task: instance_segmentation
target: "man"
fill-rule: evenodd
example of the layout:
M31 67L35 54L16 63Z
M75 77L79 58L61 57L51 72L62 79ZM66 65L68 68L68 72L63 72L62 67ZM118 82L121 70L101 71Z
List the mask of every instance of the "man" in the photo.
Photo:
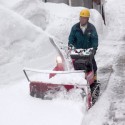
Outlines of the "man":
M83 49L94 48L94 54L96 54L96 52L98 45L98 36L96 30L96 28L90 23L89 22L90 13L88 9L83 9L80 13L80 22L79 22L72 27L69 37L69 41L68 45L72 44L76 49L83 48ZM96 83L97 80L97 66L94 58L93 57L92 61L94 72L94 79Z

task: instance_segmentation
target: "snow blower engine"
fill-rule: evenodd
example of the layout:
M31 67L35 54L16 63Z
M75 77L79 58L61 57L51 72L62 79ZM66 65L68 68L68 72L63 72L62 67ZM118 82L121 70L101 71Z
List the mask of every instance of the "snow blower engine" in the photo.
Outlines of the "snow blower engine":
M94 78L94 72L93 67L92 60L94 56L94 50L93 48L85 49L75 49L73 45L70 45L69 47L71 59L72 59L73 65L75 70L84 70L85 74L85 78L89 84L91 91L92 98L92 102L93 104L97 101L100 91L100 84L97 80L95 83Z

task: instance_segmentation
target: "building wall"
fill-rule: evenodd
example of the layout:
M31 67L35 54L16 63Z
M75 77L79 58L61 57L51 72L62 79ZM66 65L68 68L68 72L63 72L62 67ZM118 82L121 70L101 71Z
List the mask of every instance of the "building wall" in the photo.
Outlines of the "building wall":
M81 6L91 9L92 8L97 10L97 11L101 13L104 20L105 22L105 18L104 7L103 7L105 3L105 0L42 0L43 2L47 2L60 3L64 3L71 6L79 6L83 7Z
M85 7L90 9L91 8L93 8L93 0L83 0L84 4L84 8Z
M93 7L93 3L92 5L93 1L94 0L71 0L71 5L74 6L83 6L89 8L89 9Z
M71 6L83 6L84 5L83 0L70 0L71 2Z
M45 0L43 1L49 2L58 3L62 3L69 4L69 0Z
M42 1L47 2L60 3L64 3L69 5L70 3L71 5L72 6L83 6L88 8L92 8L92 4L93 0L44 0Z

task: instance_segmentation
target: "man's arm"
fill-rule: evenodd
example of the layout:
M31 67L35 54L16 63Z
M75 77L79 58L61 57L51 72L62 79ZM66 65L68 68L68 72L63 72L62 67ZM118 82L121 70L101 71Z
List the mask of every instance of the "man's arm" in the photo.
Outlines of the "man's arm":
M93 27L92 34L91 33L92 46L95 50L96 51L98 47L98 35L95 27Z
M75 35L75 31L73 27L72 28L69 36L69 40L68 45L72 44L73 46L75 43L75 38L76 40Z

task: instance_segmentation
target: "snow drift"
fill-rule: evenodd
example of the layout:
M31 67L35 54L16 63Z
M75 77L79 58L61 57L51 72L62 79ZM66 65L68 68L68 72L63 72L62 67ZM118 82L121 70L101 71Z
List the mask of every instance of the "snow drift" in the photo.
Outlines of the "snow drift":
M1 57L0 64L0 78L2 78L0 82L1 90L0 96L1 98L1 104L0 113L1 119L0 124L5 125L11 124L15 125L20 124L20 125L25 124L29 125L40 124L48 125L51 124L59 125L73 124L71 125L81 124L82 119L85 114L83 103L66 101L65 102L57 101L44 101L33 98L30 97L28 91L28 85L26 81L21 79L25 78L22 71L23 67L29 67L40 69L50 69L54 66L57 53L56 51L50 43L49 38L46 34L42 29L46 28L46 31L55 36L66 44L67 44L68 37L71 27L75 22L79 21L79 11L83 8L72 8L66 5L62 4L56 5L58 4L47 4L41 3L37 0L18 0L18 2L15 0L7 1L1 0L0 2L6 7L0 6L0 19L1 17L0 26L0 59ZM103 27L103 25L100 14L96 11L92 10L91 11L93 17L89 20L96 26L99 33L101 33L100 27ZM94 17L96 14L99 18L99 22ZM63 11L66 11L65 15ZM96 22L100 24L97 25ZM8 85L5 87L6 83ZM11 3L11 6L8 5ZM48 24L46 21L47 18Z
M57 53L53 46L50 44L49 37L45 34L41 28L37 27L27 20L13 11L0 6L0 16L1 20L0 25L0 55L1 59L0 62L1 68L0 66L1 72L1 77L6 78L6 75L9 74L11 79L12 76L13 78L13 74L17 73L22 70L20 69L24 66L28 66L30 67L32 63L32 67L37 68L43 67L42 63L43 65L47 60L48 62L44 67L49 67L55 64L55 60L51 60L53 61L51 62L48 61L49 60L55 57L56 59L56 53ZM39 63L40 65L38 65L37 59L39 59ZM1 81L2 84L5 84L3 83L5 82ZM11 70L7 70L10 68L12 68ZM5 72L6 70L6 73L2 73ZM4 80L6 81L7 80L3 79Z

